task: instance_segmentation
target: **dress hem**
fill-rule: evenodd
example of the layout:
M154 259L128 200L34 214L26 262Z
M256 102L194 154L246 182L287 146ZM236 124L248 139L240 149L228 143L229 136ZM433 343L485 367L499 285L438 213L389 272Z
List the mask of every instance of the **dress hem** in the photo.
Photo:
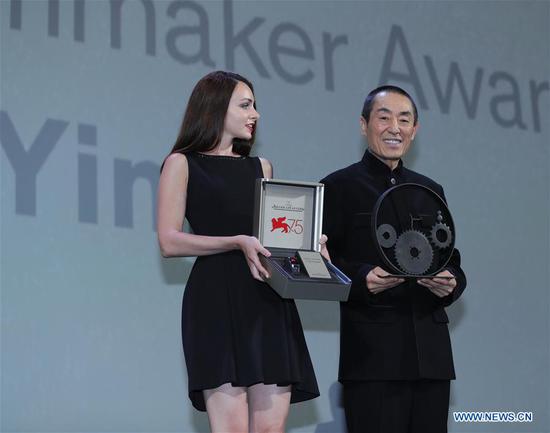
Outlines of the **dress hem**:
M188 394L192 404L195 409L202 412L206 412L206 407L203 395L203 391L216 388L224 384L229 383L235 387L244 387L246 388L261 383L267 385L288 386L292 386L290 404L297 403L314 399L320 396L319 391L307 391L296 387L301 383L297 382L282 381L270 382L258 381L246 384L242 384L237 382L226 381L210 387L201 389L189 390Z

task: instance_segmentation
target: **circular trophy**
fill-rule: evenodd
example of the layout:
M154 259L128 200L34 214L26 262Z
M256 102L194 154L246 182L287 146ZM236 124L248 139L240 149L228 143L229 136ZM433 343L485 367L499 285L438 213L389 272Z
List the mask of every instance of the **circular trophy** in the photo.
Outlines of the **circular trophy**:
M426 278L433 277L445 267L451 257L454 248L455 238L455 229L451 214L445 202L436 192L425 186L413 183L406 183L390 188L381 195L375 205L372 215L372 221L373 237L380 255L392 276L411 278Z

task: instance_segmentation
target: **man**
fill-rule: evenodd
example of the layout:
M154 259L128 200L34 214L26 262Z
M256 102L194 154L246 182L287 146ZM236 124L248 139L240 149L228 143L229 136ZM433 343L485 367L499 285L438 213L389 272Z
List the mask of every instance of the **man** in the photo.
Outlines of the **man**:
M329 175L320 182L325 184L324 232L328 237L327 247L334 263L353 280L348 302L341 303L341 329L339 379L343 385L344 405L348 430L354 433L447 433L450 380L455 378L445 307L458 299L466 285L466 278L460 267L460 253L455 249L447 266L437 276L448 278L426 278L418 280L390 277L377 251L370 227L372 211L379 196L392 186L404 183L416 183L428 187L444 198L442 187L431 179L405 168L401 159L408 151L418 129L418 115L415 103L404 90L395 86L382 86L372 91L366 98L360 120L361 131L369 146L361 161Z

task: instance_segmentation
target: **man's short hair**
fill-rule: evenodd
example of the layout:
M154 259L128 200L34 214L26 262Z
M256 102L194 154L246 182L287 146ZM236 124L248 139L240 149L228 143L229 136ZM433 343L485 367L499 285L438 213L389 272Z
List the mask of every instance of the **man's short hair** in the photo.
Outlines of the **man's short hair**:
M412 97L403 89L397 86L391 85L384 85L376 88L369 93L366 98L363 106L362 115L364 119L368 122L370 118L371 113L375 98L379 93L385 92L392 93L396 93L407 97L410 101L413 107L414 125L416 125L418 121L418 112L417 107Z

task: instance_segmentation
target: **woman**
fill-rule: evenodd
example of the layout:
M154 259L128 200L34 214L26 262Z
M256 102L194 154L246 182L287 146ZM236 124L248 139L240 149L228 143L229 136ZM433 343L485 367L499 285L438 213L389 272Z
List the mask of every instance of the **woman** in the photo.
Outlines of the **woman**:
M268 276L257 255L270 256L269 252L252 235L255 179L261 177L272 178L272 167L268 160L248 156L254 140L258 118L252 84L242 76L218 70L203 77L192 91L177 140L162 169L158 199L158 236L162 256L199 256L188 280L183 299L182 326L183 345L188 373L189 396L195 409L207 411L212 432L283 432L290 403L315 398L319 393L297 310L293 301L280 298L262 279ZM193 234L182 232L184 217L189 221Z

